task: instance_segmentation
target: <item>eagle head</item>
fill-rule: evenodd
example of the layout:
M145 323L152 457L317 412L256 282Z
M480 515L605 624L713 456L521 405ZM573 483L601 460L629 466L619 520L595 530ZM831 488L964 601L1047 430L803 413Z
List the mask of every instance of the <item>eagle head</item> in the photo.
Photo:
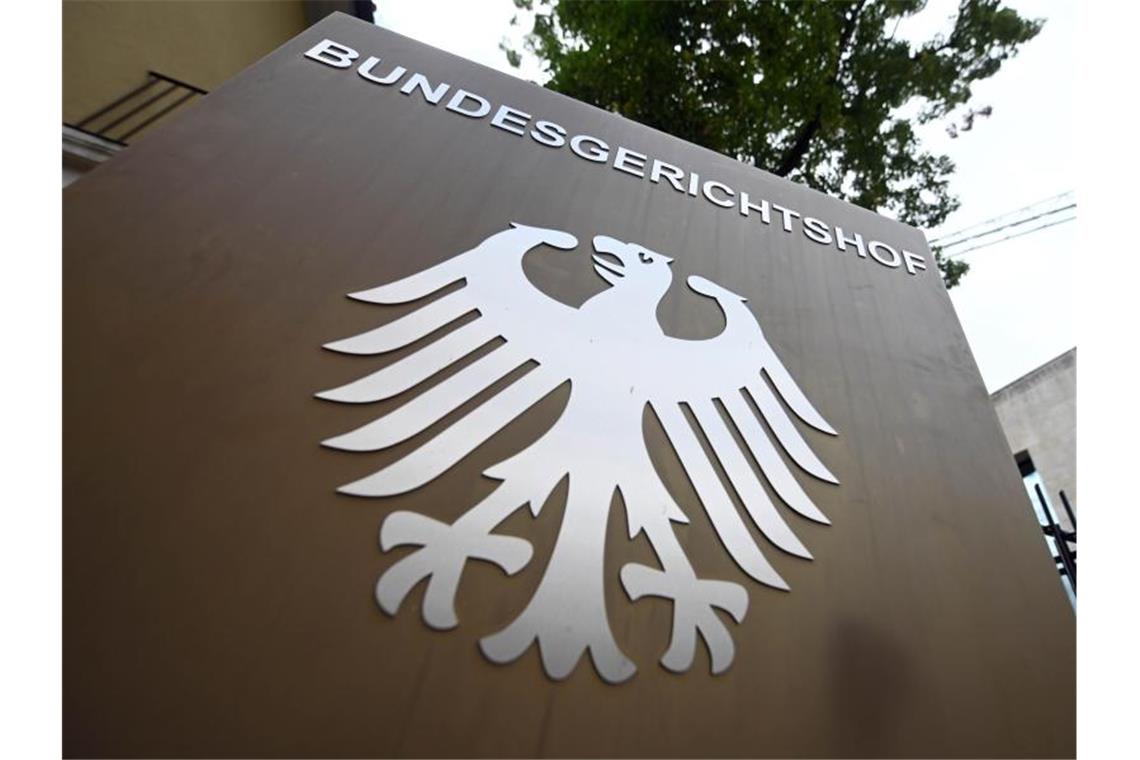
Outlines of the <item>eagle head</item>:
M600 277L612 286L630 290L636 289L659 298L667 291L672 281L672 272L670 268L673 259L639 245L622 242L611 237L599 235L593 238L593 245L596 252L593 256L595 270Z

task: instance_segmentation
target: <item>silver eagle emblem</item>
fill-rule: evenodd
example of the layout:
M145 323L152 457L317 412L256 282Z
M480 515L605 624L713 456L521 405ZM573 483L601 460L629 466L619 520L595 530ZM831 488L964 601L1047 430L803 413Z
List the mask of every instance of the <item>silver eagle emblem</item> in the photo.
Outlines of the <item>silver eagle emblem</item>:
M741 297L701 276L688 277L688 288L717 302L727 323L719 335L702 341L667 337L657 320L656 309L672 282L671 258L643 247L600 235L593 239L595 271L611 286L575 309L541 292L524 276L522 257L540 244L572 251L579 242L569 233L515 224L474 248L404 279L350 295L375 305L415 302L462 280L464 286L378 328L324 346L346 354L375 355L399 349L474 311L479 316L409 355L347 385L316 394L321 399L354 404L377 402L408 390L498 337L503 344L389 413L353 431L322 441L326 447L353 452L378 451L410 439L524 364L538 365L403 458L337 490L360 497L382 497L405 493L429 483L567 381L571 396L557 421L535 443L484 471L500 485L450 525L408 510L387 515L380 532L380 548L420 547L391 566L376 584L376 598L383 611L393 616L414 585L427 578L421 614L431 628L448 629L458 624L453 600L467 559L487 560L514 575L533 557L529 541L492 532L509 516L526 505L535 517L560 480L568 476L567 504L548 567L526 608L505 628L480 640L482 653L495 663L511 663L537 641L544 669L553 680L567 677L588 649L599 676L613 684L629 679L637 669L615 642L605 610L603 564L607 518L615 490L621 494L630 540L643 531L661 566L626 563L619 575L630 600L657 595L673 602L672 638L660 663L673 672L685 672L694 661L697 633L706 641L714 674L728 670L735 653L732 637L715 608L742 622L748 607L747 591L735 582L698 578L673 529L689 520L658 476L643 437L642 418L647 404L660 422L720 540L742 571L765 586L789 589L756 544L696 433L700 430L754 524L771 543L794 556L811 558L756 474L757 468L783 506L815 522L829 523L797 481L780 450L802 471L835 485L838 481L808 446L784 407L816 431L837 435L807 399L766 340L758 322ZM746 446L738 445L725 414Z

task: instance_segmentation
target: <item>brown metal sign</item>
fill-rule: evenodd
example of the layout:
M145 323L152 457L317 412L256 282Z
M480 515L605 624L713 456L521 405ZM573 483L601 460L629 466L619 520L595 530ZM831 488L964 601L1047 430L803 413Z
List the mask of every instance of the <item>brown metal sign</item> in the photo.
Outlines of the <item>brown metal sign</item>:
M616 116L338 14L291 41L65 193L65 750L69 755L1056 756L1074 754L1074 622L949 299L920 232Z

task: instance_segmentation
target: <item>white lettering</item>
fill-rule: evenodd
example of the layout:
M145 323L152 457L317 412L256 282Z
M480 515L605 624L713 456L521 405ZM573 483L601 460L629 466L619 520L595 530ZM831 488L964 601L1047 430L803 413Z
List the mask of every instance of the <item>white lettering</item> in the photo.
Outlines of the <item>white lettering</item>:
M528 114L504 105L500 107L491 121L492 125L521 136L525 135L527 125L532 116Z
M359 52L326 38L305 53L306 57L336 68L348 68L354 60L359 57Z
M362 78L375 83L383 85L390 85L396 82L406 73L406 69L401 66L395 66L391 72L383 77L377 77L372 74L372 70L381 60L374 56L370 56L360 66L356 71Z
M907 250L903 249L902 253L904 262L907 270L911 275L915 275L917 270L925 271L927 268L924 258L920 255Z
M679 192L685 192L682 182L684 178L684 171L675 166L659 160L654 160L652 166L649 180L657 184L662 176Z
M644 178L643 169L648 158L644 155L627 149L623 147L618 147L615 153L613 167L618 170L639 177Z
M400 91L404 94L411 95L414 90L420 89L426 101L434 105L437 105L451 85L442 82L438 87L433 89L432 86L422 74L416 73L407 81Z
M733 190L720 182L711 180L705 182L702 188L702 192L706 199L718 206L731 209L734 205L732 198L735 194ZM712 189L718 189L725 193L727 197L718 199L712 195Z
M449 110L473 118L481 118L485 116L490 112L491 106L487 100L463 89L458 89L445 107ZM470 110L463 105L465 100L473 101L478 104L477 108Z
M780 212L782 216L783 228L786 232L792 232L791 219L794 218L798 218L801 214L776 204L772 204L772 208Z
M609 148L608 144L597 138L587 135L576 135L571 139L570 144L571 150L577 155L587 160L595 162L603 163L607 161ZM582 149L583 143L589 143L594 149L588 152Z
M868 245L868 249L872 257L879 263L892 268L896 268L902 263L898 252L890 246L879 241L871 241ZM883 250L889 253L889 260L884 260L880 254Z
M763 223L770 224L770 206L769 202L765 200L761 200L759 205L751 202L749 194L741 190L739 208L741 215L748 216L751 209L760 212Z
M866 258L866 251L863 239L861 235L856 233L851 237L846 237L842 228L836 226L835 231L836 244L839 250L844 251L848 250L846 244L850 243L856 246L857 252L860 257Z
M883 266L895 269L904 267L910 276L928 270L928 263L924 256L877 240L866 242L860 233L846 233L843 229L764 199L753 200L746 191L737 191L720 181L702 180L698 174L623 146L617 146L612 152L612 167L618 171L659 184L664 180L676 191L694 197L701 195L709 202L721 208L737 208L741 216L748 217L756 211L764 224L770 225L773 210L781 215L781 226L785 232L793 232L793 220L799 218L805 237L820 245L835 245L839 251L848 251L853 245L858 258L872 258ZM431 84L425 75L416 72L405 80L409 72L405 67L391 64L388 72L381 75L381 57L368 55L356 68L357 75L369 82L390 87L404 81L399 91L411 97L418 89L427 103L437 105L451 92L446 109L472 119L481 119L492 113L494 107L488 99L464 89L454 89L447 83ZM538 144L557 149L569 144L571 151L582 159L595 163L608 163L611 157L610 144L600 138L583 134L570 137L564 127L548 120L537 120L530 114L506 105L498 105L490 122L492 126L519 136L529 135ZM326 38L305 52L303 56L327 66L340 69L350 68L362 56L355 49Z
M547 121L537 121L535 129L531 131L531 137L541 144L555 148L559 148L566 144L565 136L567 131L558 124Z
M829 245L832 241L832 237L828 226L818 219L811 217L803 217L803 223L804 233L810 239L820 244Z

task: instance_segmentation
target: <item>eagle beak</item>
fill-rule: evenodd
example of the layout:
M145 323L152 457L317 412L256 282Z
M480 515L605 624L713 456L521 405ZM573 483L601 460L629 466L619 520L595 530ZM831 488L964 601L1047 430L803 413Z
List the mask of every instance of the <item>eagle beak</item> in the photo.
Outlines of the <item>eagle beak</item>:
M612 286L616 285L622 277L621 275L617 275L595 264L595 270L600 277Z
M615 285L617 281L624 277L624 265L615 255L602 253L593 253L594 268L598 275L604 280L611 285Z
M610 285L615 285L625 274L625 256L627 249L627 245L608 236L594 236L593 243L596 253L593 254L594 268L598 275Z

